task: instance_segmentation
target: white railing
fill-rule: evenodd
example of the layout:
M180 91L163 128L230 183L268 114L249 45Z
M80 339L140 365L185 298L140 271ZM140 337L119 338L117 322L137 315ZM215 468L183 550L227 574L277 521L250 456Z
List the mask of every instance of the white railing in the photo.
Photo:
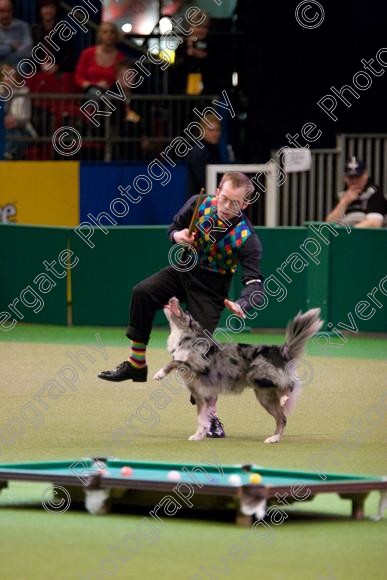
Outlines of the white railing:
M252 179L253 177L257 195L259 193L259 200L253 206L248 208L247 215L255 225L263 225L275 227L278 221L278 201L279 201L277 177L278 167L272 160L266 164L230 164L208 165L206 179L206 191L214 194L222 174L229 171L239 171L248 175Z
M373 182L381 187L387 198L387 134L342 134L337 137L337 145L335 149L311 149L312 163L309 171L289 173L278 177L278 167L273 162L270 170L270 163L265 165L244 164L220 165L207 166L207 191L214 191L222 173L226 171L242 171L252 177L261 172L266 174L262 185L265 190L257 203L247 212L254 224L270 226L294 226L301 225L306 221L323 221L337 202L337 193L344 187L343 178L344 168L346 160L354 155L365 162ZM270 158L278 159L274 151Z
M288 173L285 182L278 188L278 220L276 225L287 226L301 225L306 221L324 221L327 215L337 202L337 194L344 186L343 178L344 168L347 159L354 155L365 162L370 175L373 182L381 187L386 196L387 193L387 134L343 134L337 136L337 145L335 149L311 149L312 165L309 171L294 173ZM272 157L276 156L274 151Z
M317 149L311 151L312 161L310 171L295 173L288 173L286 181L280 188L279 195L279 221L277 225L295 226L300 225L307 221L323 221L333 204L337 192L336 178L339 154L339 150L329 149Z

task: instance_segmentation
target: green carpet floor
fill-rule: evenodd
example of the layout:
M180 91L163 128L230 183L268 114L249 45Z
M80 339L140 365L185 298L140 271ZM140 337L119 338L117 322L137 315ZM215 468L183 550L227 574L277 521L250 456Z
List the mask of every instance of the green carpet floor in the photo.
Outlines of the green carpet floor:
M385 396L387 389L387 341L383 338L352 337L339 354L324 357L310 344L306 359L313 369L313 381L304 388L281 443L274 446L263 445L263 439L273 431L273 421L248 393L219 400L219 411L229 437L218 441L190 442L186 439L195 429L195 413L184 390L172 396L164 409L156 410L151 396L160 386L150 379L146 384L113 384L97 380L98 370L114 366L126 357L127 347L122 329L70 328L23 325L1 342L0 462L31 460L75 459L92 455L109 455L127 459L172 460L200 464L214 449L222 463L253 463L281 468L312 470L317 458L325 464L324 471L387 475L386 433ZM174 517L156 527L153 536L139 543L132 540L142 516L112 514L99 517L71 510L63 514L48 514L40 505L45 484L14 483L0 494L0 578L8 580L103 578L111 576L118 579L156 577L162 580L213 578L280 580L385 579L385 553L387 546L387 512L380 522L349 520L350 503L330 494L297 506L286 521L252 540L252 531L226 522ZM72 388L68 387L56 400L47 396L47 386L59 381L64 366L74 365L72 357L81 351L87 352ZM169 358L164 349L166 332L156 330L149 354L150 377ZM132 422L138 431L126 431L126 438L117 444L112 435L118 428L125 429L127 418L145 404L150 412L148 423ZM237 338L246 342L282 343L282 335L246 334ZM344 435L355 423L368 425L356 441L343 447ZM366 503L367 518L377 510L378 494L373 492ZM21 427L10 436L6 421L24 418ZM95 341L97 331L106 351ZM125 540L128 550L124 555L120 547Z
M66 344L80 344L94 341L95 332L99 333L104 344L111 346L123 346L128 344L124 328L98 327L67 327L51 325L19 324L9 334L0 332L0 342L22 342ZM341 347L328 349L329 357L353 357L379 359L387 359L387 336L383 335L370 337L347 334L348 342ZM255 332L228 334L236 342L244 342L257 344L261 343L270 344L281 344L284 340L284 333L279 333ZM168 332L166 327L153 329L150 346L154 348L165 348ZM309 354L321 356L326 354L311 341L307 350ZM333 342L340 343L333 335Z

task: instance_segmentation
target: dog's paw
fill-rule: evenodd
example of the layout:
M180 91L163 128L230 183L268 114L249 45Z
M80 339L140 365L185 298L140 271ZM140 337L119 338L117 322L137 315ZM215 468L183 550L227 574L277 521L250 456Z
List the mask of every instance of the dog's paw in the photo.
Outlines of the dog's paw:
M194 434L187 439L190 441L199 441L204 439L206 435L204 434L198 433L200 434L196 433Z
M264 443L270 444L271 443L279 443L280 439L280 436L278 435L273 435L264 440Z
M163 369L161 369L154 375L153 379L158 381L163 379L166 375Z

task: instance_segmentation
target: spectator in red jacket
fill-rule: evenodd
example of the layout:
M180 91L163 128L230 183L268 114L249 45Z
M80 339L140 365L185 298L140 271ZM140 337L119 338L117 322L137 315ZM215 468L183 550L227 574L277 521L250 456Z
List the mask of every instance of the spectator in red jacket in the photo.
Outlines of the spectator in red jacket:
M97 36L98 44L83 50L80 56L75 73L75 83L87 93L94 94L97 90L102 91L107 90L115 85L116 77L116 69L117 63L124 59L125 55L116 47L119 40L119 33L117 28L112 22L104 22L99 27Z

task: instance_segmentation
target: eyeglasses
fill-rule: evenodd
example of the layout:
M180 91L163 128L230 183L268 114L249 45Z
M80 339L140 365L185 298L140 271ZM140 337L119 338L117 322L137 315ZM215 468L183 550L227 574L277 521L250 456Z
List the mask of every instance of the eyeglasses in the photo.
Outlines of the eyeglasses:
M240 210L241 209L244 204L245 203L244 200L232 200L227 197L224 193L220 193L219 195L219 199L225 204L227 204L231 206L229 207L233 207L237 206Z

